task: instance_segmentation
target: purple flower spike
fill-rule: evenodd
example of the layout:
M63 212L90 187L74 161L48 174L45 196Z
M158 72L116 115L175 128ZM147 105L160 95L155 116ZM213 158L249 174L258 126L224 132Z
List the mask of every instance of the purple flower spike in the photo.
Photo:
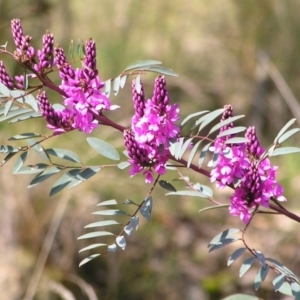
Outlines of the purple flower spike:
M265 150L261 147L257 137L255 127L252 126L247 129L245 136L248 140L247 145L247 151L253 156L257 159L261 156L264 151Z
M71 81L75 79L75 71L74 69L68 62L63 49L58 47L54 49L55 64L56 64L60 71L60 76L65 82Z
M12 79L8 74L2 61L0 61L0 82L4 84L8 89L12 90L14 86L14 81Z
M145 108L145 98L144 89L142 81L139 83L141 84L140 93L137 92L135 84L135 80L133 80L132 83L132 90L134 107L135 111L136 121L142 117L143 117Z
M162 115L164 112L166 107L169 103L169 97L168 92L166 88L166 80L164 76L158 76L155 80L154 90L152 100L153 103L158 109L161 113Z
M41 113L45 119L48 123L47 127L52 130L57 134L68 131L72 129L71 122L73 116L72 112L67 109L65 109L62 111L55 111L48 99L48 98L45 92L43 92L45 91L41 92L37 95L37 99L39 103Z
M221 122L226 120L232 117L233 117L233 109L232 105L229 104L224 106L224 111L221 118ZM230 123L224 126L220 129L220 133L226 130L230 129L234 127L234 124L232 123ZM224 137L225 140L231 137L229 136Z
M85 50L86 54L84 60L84 71L86 75L90 78L90 80L94 79L98 74L98 72L96 64L96 46L95 41L94 41L90 38L85 44Z
M34 67L37 72L43 72L43 70L47 69L52 67L53 55L54 42L54 38L53 35L48 32L43 36L43 46L42 50L38 50L38 54L37 54L39 59L39 63Z
M13 19L11 22L12 33L17 50L14 54L17 60L24 64L29 62L33 59L35 55L35 51L33 47L31 46L30 45L31 37L27 35L28 36L24 36L23 29L21 25L21 23L19 19Z

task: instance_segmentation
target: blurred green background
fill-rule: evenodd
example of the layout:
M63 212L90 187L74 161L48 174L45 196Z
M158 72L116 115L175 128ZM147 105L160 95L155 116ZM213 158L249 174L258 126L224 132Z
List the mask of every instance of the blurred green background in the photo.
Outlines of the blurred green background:
M285 94L281 75L297 99L300 95L299 75L300 69L300 2L293 0L240 1L236 0L192 0L188 1L170 0L159 1L115 0L64 1L52 0L0 0L0 44L8 42L8 49L13 50L10 28L10 19L20 18L26 34L32 35L34 46L40 47L42 34L48 29L54 34L56 43L68 49L70 40L93 38L97 41L99 73L103 80L116 76L129 64L143 59L157 59L180 74L180 78L167 78L172 102L179 102L182 117L194 111L219 108L228 103L233 104L235 114L246 114L243 125L255 125L262 141L267 146L286 122L299 114L298 104L289 93ZM29 176L11 176L13 161L1 168L0 178L0 299L51 299L82 300L111 299L146 300L159 299L216 300L236 292L254 293L253 282L257 268L253 268L241 279L237 278L241 260L226 268L227 257L239 246L234 244L209 255L206 245L216 234L230 226L242 228L243 224L224 210L214 210L199 214L199 210L208 204L203 200L180 197L164 197L165 191L159 188L155 191L152 221L148 223L143 222L135 235L127 239L127 249L95 260L79 269L78 264L87 254L77 252L92 241L77 241L77 237L85 233L84 225L101 219L91 215L100 201L114 198L120 201L129 198L140 203L151 187L145 185L141 176L131 179L127 176L127 171L103 170L94 178L70 191L65 191L52 198L47 197L55 178L28 190ZM296 223L282 217L268 217L260 214L251 226L247 236L250 246L284 263L299 276L299 237ZM300 189L299 169L300 165L299 155L273 161L280 166L278 177L284 186L290 209L299 214L298 196ZM97 154L84 142L85 134L73 133L48 141L45 145L70 149L80 154L86 163L98 161ZM1 123L0 144L5 144L10 136L23 132L49 133L42 119L14 125ZM109 115L118 122L128 126L133 112L129 82L117 97L111 96L112 102L122 106L121 111ZM272 291L271 282L275 274L271 274L256 295L264 299L290 299ZM92 135L109 141L122 148L122 136L107 128L99 128ZM154 76L148 74L143 78L147 95L151 96ZM4 55L0 56L12 74L21 70ZM216 191L215 198L224 202L229 201L230 191ZM207 182L205 178L184 172L200 182ZM51 101L58 104L62 100L54 95ZM289 143L300 146L296 138ZM48 256L44 246L51 248Z

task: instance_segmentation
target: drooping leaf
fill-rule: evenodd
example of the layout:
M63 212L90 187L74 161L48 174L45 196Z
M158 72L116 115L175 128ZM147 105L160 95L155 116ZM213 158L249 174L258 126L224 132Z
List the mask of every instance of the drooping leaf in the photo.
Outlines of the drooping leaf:
M118 236L116 239L116 244L123 250L125 250L126 246L126 240L124 236Z
M256 254L257 258L262 266L263 267L267 266L266 265L265 257L264 256L262 252L257 250L254 250Z
M85 168L76 175L76 179L82 182L90 178L96 174L101 170L101 168L96 166L97 167L89 167Z
M110 95L111 87L111 79L107 80L105 82L104 92L107 97L111 96Z
M190 138L186 140L181 148L181 149L180 153L178 157L181 158L184 154L188 148L189 147L193 144L191 144L193 139L194 138Z
M300 286L297 282L294 282L290 283L291 288L293 296L294 296L296 300L299 300L300 298Z
M109 245L107 249L108 251L109 252L115 253L114 252L116 251L117 247L118 246L114 243L110 245Z
M266 267L261 267L258 271L254 280L254 289L257 290L258 290L261 285L261 284L265 279L267 275L269 270L269 266L267 265L264 266Z
M15 174L18 172L18 171L23 165L27 158L29 151L26 151L22 153L16 162L13 168L12 173Z
M148 68L150 66L163 64L159 61L153 60L144 60L146 61L141 61L134 63L130 65L125 68L125 71L128 71L133 70L138 68L140 69L144 68Z
M125 75L122 75L120 79L120 87L123 88L124 88L124 87L126 83L127 77L129 76Z
M2 159L1 166L2 166L7 162L19 152L10 152L9 154L8 152L8 156L7 154L3 160Z
M130 222L133 228L136 230L138 229L139 221L139 216L137 215L132 217L131 216L131 220Z
M197 142L191 151L191 152L188 159L187 166L189 168L192 162L197 151L199 146L202 142L202 140L201 140Z
M286 275L286 277L290 277L294 279L297 282L299 282L298 279L294 273L289 269L278 261L272 258L265 258L265 260L270 262L274 264L277 270L281 273Z
M272 283L274 286L275 291L278 291L284 282L285 282L286 278L285 274L281 274L275 278L272 282Z
M91 228L96 227L107 226L116 225L120 225L120 223L114 220L107 220L103 221L100 221L89 224L84 227L85 228Z
M119 76L115 78L113 82L113 89L114 95L117 95L120 87L120 76Z
M184 125L191 119L195 117L206 113L210 111L206 110L205 111L201 111L199 112L193 113L189 115L185 118L184 119L181 123L181 127L183 127L183 125Z
M256 257L251 257L244 261L244 262L241 267L239 271L239 277L241 277L249 270L252 265L256 260Z
M151 196L148 196L145 200L141 208L140 207L140 212L144 218L146 218L147 221L149 221L151 220L151 216L152 210L153 200Z
M62 159L68 160L74 162L81 163L81 161L77 154L69 150L57 148L48 148L50 149L45 149L45 152L50 155L52 155L58 157Z
M110 236L114 235L113 233L106 231L98 231L94 232L91 232L83 235L77 238L78 240L81 239L93 238L103 236Z
M31 139L27 139L27 143L28 143L30 147L32 147L37 154L43 159L48 160L50 161L50 157L48 155L45 151L43 147L39 144L38 144L36 140L29 138Z
M96 243L98 244L93 244L81 249L80 249L79 253L84 251L94 249L100 247L107 246L107 244L101 243Z
M198 120L196 121L196 125L199 125L200 123L200 126L198 130L198 133L219 116L223 113L224 109L222 108L223 109L218 109L207 114L202 117Z
M101 255L99 254L94 254L86 258L80 262L79 267L80 267L85 264L97 257Z
M61 168L59 168L55 166L51 166L40 173L29 183L28 188L30 188L44 181L55 174L61 171Z
M137 76L135 80L135 89L138 94L142 93L141 92L141 86L142 88L141 83L141 78L140 74L138 75Z
M4 116L8 116L7 115L11 108L13 103L13 100L10 100L6 102L4 112Z
M177 77L179 77L179 75L171 69L159 66L152 66L146 69L148 70L146 71L150 71L165 75Z
M89 137L88 136L87 141L90 145L93 148L99 153L104 156L113 160L120 160L120 156L116 149L112 146L106 142L97 138Z
M164 180L160 180L159 183L160 186L165 189L171 191L176 192L176 190L174 186L168 182Z
M247 249L248 248L243 247L241 248L240 248L234 251L229 258L227 262L228 267L229 266L244 253Z
M209 246L209 252L211 252L218 249L223 247L227 245L242 239L238 238L226 238L221 240L219 240L221 241L217 244Z
M62 190L64 188L73 180L71 176L66 173L65 173L55 182L50 191L50 196L52 196L56 194Z
M289 283L285 281L284 281L279 288L278 291L279 292L282 294L290 296L293 296L291 287ZM294 298L298 300L300 299L298 298Z
M175 158L178 159L180 158L181 149L184 142L184 138L182 137L173 145L175 146L174 153Z
M19 140L26 139L34 137L41 137L42 135L35 133L21 133L23 134L16 135L12 137L11 137L7 140Z
M203 163L207 154L209 150L209 148L211 144L212 143L209 143L203 147L200 153L199 159L198 162L198 167L200 167Z

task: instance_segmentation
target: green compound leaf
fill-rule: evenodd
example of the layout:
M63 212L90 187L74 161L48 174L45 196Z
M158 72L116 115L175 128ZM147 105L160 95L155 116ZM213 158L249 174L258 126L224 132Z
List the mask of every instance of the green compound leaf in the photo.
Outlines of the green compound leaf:
M93 148L99 153L104 156L110 159L118 161L119 159L120 161L120 156L116 149L112 146L106 142L97 138L89 137L88 136L87 141L90 145Z
M222 108L223 109L218 109L207 114L202 117L198 120L196 122L197 127L200 123L201 124L198 130L198 133L213 121L219 116L223 113L224 109Z
M25 114L31 112L29 113L33 113L32 110L32 109L27 108L23 108L21 109L17 107L13 107L13 109L9 109L11 110L7 113L8 114L1 117L0 118L0 122L16 117L16 116Z
M14 137L11 137L7 140L19 140L26 139L34 137L41 137L42 135L35 133L21 133L23 134L12 136Z
M251 295L243 294L233 294L235 295L231 295L221 300L259 300L259 298L255 296Z
M224 143L229 144L237 144L244 143L248 142L248 139L247 138L239 137L234 137L229 139Z
M1 145L0 148L0 153L16 153L20 151L20 148L18 148L8 145Z
M241 277L249 270L252 265L256 260L256 257L251 257L244 261L244 262L241 267L239 271L239 277Z
M50 148L45 150L45 152L50 155L52 155L58 157L62 159L68 160L74 162L81 163L81 161L78 155L73 152L69 150L56 148Z
M80 262L79 267L80 267L85 264L89 262L99 256L101 255L99 254L94 254L86 258Z
M125 68L125 71L128 71L133 70L139 68L139 69L151 67L150 66L158 65L162 64L162 62L154 60L144 60L146 61L141 61L134 63L130 65Z
M93 249L100 247L107 246L107 244L101 243L96 243L98 244L93 244L81 249L79 252L79 253L85 251Z
M106 231L98 231L94 232L91 232L83 235L77 238L78 240L81 239L93 238L103 236L110 236L114 235L113 233Z
M27 152L23 152L18 159L15 164L12 171L13 174L16 174L23 165L27 158L29 151L25 151Z
M56 166L51 166L40 173L29 183L28 188L30 188L44 181L55 174L61 171L61 168L55 167Z
M227 264L227 266L229 266L244 253L247 249L248 248L243 247L241 248L240 248L234 251L229 258Z
M160 180L159 183L160 186L165 189L171 191L176 192L176 190L174 186L168 182L164 180Z
M140 212L144 218L148 221L152 220L151 219L151 215L152 211L153 200L151 196L150 196L145 199L144 203L140 209Z
M261 284L265 279L267 275L269 270L269 266L267 265L264 266L266 267L261 267L258 271L254 281L254 289L257 290L258 290L261 285Z

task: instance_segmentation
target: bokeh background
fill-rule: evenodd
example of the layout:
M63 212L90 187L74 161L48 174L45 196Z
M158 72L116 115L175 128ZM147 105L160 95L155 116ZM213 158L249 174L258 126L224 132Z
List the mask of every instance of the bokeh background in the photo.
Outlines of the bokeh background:
M218 109L228 103L233 104L235 114L245 114L244 125L255 125L262 142L267 146L286 122L299 114L300 80L300 2L295 0L266 0L262 1L216 0L166 0L162 1L114 0L65 1L53 0L0 0L0 44L8 43L8 49L13 50L10 28L10 19L20 18L26 34L32 35L34 46L40 47L42 34L48 29L54 34L56 43L68 49L70 40L93 38L97 43L99 72L103 80L116 76L129 64L143 59L155 59L179 73L180 78L167 78L172 101L180 104L182 118L193 111ZM158 187L154 194L153 214L151 223L143 222L134 236L127 239L127 249L108 256L98 258L80 268L78 264L88 253L77 252L92 241L77 241L77 237L85 233L84 226L101 218L91 215L99 202L109 199L141 201L150 189L140 176L130 180L127 171L103 170L89 181L70 191L65 191L52 198L47 197L56 177L28 190L29 176L12 176L13 160L0 169L0 299L73 300L159 299L216 300L236 292L253 293L253 282L258 266L254 267L241 279L237 278L241 259L227 269L227 257L239 246L234 244L209 255L206 245L216 234L229 227L242 228L243 224L224 210L213 210L199 214L198 210L209 204L203 200L183 197L164 197L165 191ZM281 216L271 217L260 214L251 225L247 238L251 246L282 262L299 276L299 225ZM298 196L300 191L299 154L273 161L279 166L278 178L285 188L289 208L299 214ZM66 148L77 152L86 163L97 162L97 154L84 142L86 137L80 133L72 133L47 142L44 146ZM0 143L5 144L10 136L23 132L49 133L42 119L13 125L0 123ZM111 96L111 101L122 106L121 112L111 115L117 122L128 125L133 112L129 82L117 97ZM99 128L91 135L107 140L122 149L122 136L107 128ZM271 282L275 274L270 274L260 290L256 294L263 299L290 299L272 291ZM4 55L0 56L12 74L22 71ZM147 95L151 95L154 76L148 75L143 78ZM230 196L230 189L214 194L217 199L226 203ZM186 172L196 182L207 183L206 179ZM53 94L51 101L58 104L62 100ZM288 143L299 146L299 139L295 138Z

